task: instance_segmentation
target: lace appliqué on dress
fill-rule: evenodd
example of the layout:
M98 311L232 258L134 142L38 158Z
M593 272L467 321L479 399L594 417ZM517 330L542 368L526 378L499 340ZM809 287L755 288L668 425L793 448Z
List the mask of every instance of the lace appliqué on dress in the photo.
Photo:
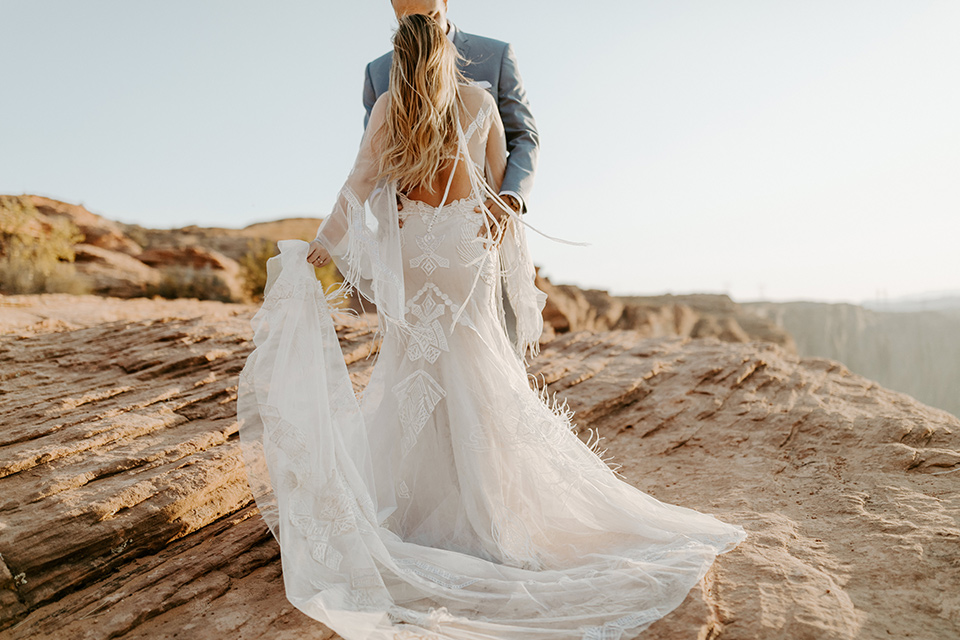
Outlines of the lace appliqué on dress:
M417 320L408 337L405 351L408 358L415 362L421 359L426 359L430 364L434 363L442 352L448 350L447 339L439 319L445 312L447 307L455 313L457 306L434 284L428 281L407 303L407 312L413 314ZM434 298L434 294L440 298L440 303Z
M483 219L482 213L468 216L460 228L460 239L457 246L457 251L462 264L467 265L479 263L476 267L481 270L480 277L488 285L493 285L497 275L496 269L492 255L486 245L486 239L477 234Z
M345 489L336 474L329 479L328 483L317 492L316 506L311 508L311 496L304 495L307 491L300 490L291 497L290 508L290 521L310 543L310 556L317 562L334 571L338 571L343 555L331 543L331 538L356 530L355 515L348 500Z
M412 449L420 432L432 414L435 407L445 395L444 389L424 370L418 369L394 386L392 389L398 400L399 408L399 418L403 431L401 438L401 451L404 456ZM403 483L397 491L401 491L407 486ZM402 497L409 497L409 489L406 489L407 495Z
M421 268L428 276L432 274L436 268L440 267L444 268L449 267L449 260L446 258L437 254L436 251L445 237L445 235L436 235L431 232L425 234L416 236L416 243L423 253L415 258L411 258L409 263L412 268Z

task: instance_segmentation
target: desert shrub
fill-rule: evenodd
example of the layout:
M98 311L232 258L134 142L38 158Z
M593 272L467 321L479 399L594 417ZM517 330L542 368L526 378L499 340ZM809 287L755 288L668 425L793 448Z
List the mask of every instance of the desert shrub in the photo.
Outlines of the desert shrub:
M214 270L208 266L200 268L185 266L162 267L162 275L159 283L148 285L144 293L147 297L158 296L170 299L181 298L195 298L201 300L215 300L223 302L235 302L227 282Z
M266 261L278 253L277 244L261 238L253 238L248 241L248 248L239 261L244 290L249 299L253 301L260 301L263 297L263 293L267 278Z
M0 292L7 294L46 293L65 293L80 294L89 293L90 287L88 281L76 272L73 262L75 258L74 246L85 238L72 221L62 218L47 219L30 203L21 198L10 196L0 196Z
M264 289L267 279L266 261L279 253L276 243L262 238L249 240L248 250L240 260L245 291L251 301L262 301ZM331 262L319 268L315 268L315 272L325 291L329 291L332 286L343 281L335 265ZM340 300L336 306L342 306L346 304L346 300Z

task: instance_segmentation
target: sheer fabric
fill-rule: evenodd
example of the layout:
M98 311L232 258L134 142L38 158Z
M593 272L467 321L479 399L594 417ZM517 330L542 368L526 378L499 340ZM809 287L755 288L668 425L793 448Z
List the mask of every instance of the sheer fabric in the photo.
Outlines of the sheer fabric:
M345 277L344 285L376 303L383 339L371 377L359 400L354 394L332 319L329 301L306 260L307 242L280 241L280 255L269 260L266 299L253 320L255 346L239 378L238 418L248 477L263 518L280 543L286 597L296 606L349 640L382 638L491 639L615 639L634 635L679 605L719 554L734 548L746 535L742 527L687 508L661 502L626 483L576 433L572 413L527 379L524 357L536 354L545 294L536 288L521 217L512 215L501 244L494 241L493 217L473 210L499 188L506 153L495 100L480 88L463 86L459 156L470 167L471 195L439 207L404 199L400 229L393 185L376 181L374 132L383 118L385 95L375 106L355 166L318 235ZM515 316L515 326L508 328L502 303L503 286Z

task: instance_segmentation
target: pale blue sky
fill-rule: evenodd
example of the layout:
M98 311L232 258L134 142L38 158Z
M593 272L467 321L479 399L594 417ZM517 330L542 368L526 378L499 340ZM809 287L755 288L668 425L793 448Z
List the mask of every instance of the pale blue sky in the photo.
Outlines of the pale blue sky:
M727 292L735 299L854 301L960 287L960 3L955 0L617 1L603 3L449 0L451 18L461 29L513 42L542 139L541 162L527 220L548 234L592 243L578 248L529 235L534 260L553 281L635 294ZM77 203L110 218L152 226L235 226L293 215L326 215L352 163L362 129L361 90L364 64L387 50L394 20L387 0L322 1L176 0L0 0L0 193L34 193Z

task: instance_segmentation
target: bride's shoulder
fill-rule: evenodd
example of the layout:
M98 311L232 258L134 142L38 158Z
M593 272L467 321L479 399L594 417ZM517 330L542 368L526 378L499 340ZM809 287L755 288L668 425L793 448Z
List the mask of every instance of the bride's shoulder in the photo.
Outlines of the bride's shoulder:
M490 83L484 82L468 81L460 84L459 86L462 95L471 97L477 100L483 100L488 99L493 100L493 96L488 89Z
M481 108L488 111L492 108L496 108L496 100L490 92L478 83L472 82L460 85L460 93L463 100L464 104L472 114L476 114Z
M389 101L390 99L390 91L386 91L378 97L374 103L373 109L378 109L376 108L384 109Z
M385 117L390 99L389 90L380 95L375 101L370 113L370 121L380 121Z

